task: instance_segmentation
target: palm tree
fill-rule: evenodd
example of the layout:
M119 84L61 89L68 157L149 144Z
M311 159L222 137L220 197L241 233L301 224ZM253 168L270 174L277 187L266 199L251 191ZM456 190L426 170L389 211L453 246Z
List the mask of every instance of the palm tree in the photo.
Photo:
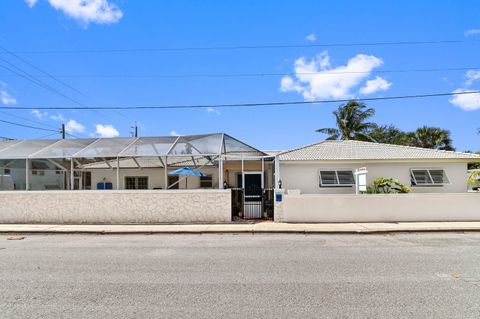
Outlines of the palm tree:
M353 140L374 141L368 133L375 128L377 124L370 122L364 122L369 118L373 117L375 113L374 108L369 108L363 103L353 100L340 106L333 113L336 119L336 128L322 128L315 131L317 132L327 134L330 136L326 140Z
M423 126L419 128L413 133L412 138L412 144L419 147L435 149L444 150L448 150L452 151L456 149L452 146L452 141L449 130L443 129L436 127Z
M369 136L374 140L379 143L393 144L400 145L409 145L411 141L411 133L405 132L391 124L389 125L381 125L377 126L369 132Z

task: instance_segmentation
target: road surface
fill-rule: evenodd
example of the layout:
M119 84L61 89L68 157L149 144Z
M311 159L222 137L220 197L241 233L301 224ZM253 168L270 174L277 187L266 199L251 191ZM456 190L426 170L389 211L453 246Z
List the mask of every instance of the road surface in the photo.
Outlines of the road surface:
M287 234L138 235L28 235L22 240L7 240L8 235L0 234L0 318L480 318L480 233L424 233L420 234L370 235L313 235Z

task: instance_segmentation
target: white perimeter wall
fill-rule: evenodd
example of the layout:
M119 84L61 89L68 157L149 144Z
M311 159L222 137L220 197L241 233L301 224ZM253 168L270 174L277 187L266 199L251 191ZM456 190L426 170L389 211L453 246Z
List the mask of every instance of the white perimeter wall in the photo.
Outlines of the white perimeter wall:
M149 223L206 223L231 222L231 195L230 190L153 190L115 191L9 191L0 192L0 223L31 223L54 224L95 224L104 223L108 224Z
M411 187L410 173L410 169L415 168L439 168L444 169L451 183L443 186L427 186L425 187L413 186L411 190L415 193L462 193L467 192L467 163L455 162L418 162L398 163L358 162L354 163L330 162L298 162L294 163L281 163L280 171L283 189L299 189L304 194L351 194L355 193L354 187L319 187L319 170L354 170L361 167L367 167L368 171L367 178L368 185L371 185L377 177L398 178L400 182Z
M472 193L462 194L386 194L364 195L318 195L306 194L298 195L290 194L283 195L283 201L275 203L275 221L307 223L336 222L416 222L439 221L480 221L480 194Z

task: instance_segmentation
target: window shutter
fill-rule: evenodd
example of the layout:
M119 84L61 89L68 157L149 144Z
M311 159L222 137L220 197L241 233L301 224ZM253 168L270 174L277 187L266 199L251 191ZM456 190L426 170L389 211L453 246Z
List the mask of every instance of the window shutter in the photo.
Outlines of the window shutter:
M434 184L441 184L448 183L448 181L444 172L444 170L429 170L430 174Z
M418 185L432 184L433 183L428 172L428 170L412 170L412 174L414 181L415 184Z
M336 171L321 171L320 174L321 181L321 185L335 185L337 184L337 180Z
M338 183L341 185L351 185L355 184L354 179L353 172L351 171L337 171L338 179Z

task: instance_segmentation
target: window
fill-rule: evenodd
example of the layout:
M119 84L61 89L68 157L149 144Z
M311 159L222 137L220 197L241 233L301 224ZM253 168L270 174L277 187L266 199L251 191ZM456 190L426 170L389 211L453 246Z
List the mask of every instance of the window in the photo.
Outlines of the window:
M5 168L4 171L4 175L10 175L11 174L11 170L9 168Z
M168 185L169 185L168 189L179 189L179 185L178 180L179 182L179 176L177 175L169 175L168 178Z
M351 170L344 170L340 171L334 170L330 170L328 171L320 171L320 187L347 186L353 186L355 183L353 173Z
M43 176L45 175L45 171L43 170L32 170L31 173L33 175Z
M449 182L448 178L445 173L444 169L411 169L411 181L412 185L417 186L431 186L448 184Z
M145 177L125 177L125 189L148 189L148 177L144 176Z
M200 176L200 187L203 188L212 188L213 184L213 180L212 175L208 175L204 176Z

